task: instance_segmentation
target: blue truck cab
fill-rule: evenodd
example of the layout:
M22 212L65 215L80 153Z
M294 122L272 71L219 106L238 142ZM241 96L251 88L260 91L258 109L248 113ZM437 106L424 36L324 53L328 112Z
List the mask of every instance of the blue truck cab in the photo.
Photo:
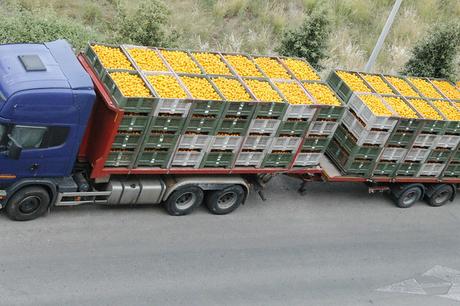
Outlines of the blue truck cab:
M68 177L72 172L95 98L93 83L78 61L69 43L63 40L39 44L14 44L0 45L0 187L5 199L9 190L17 188L31 180L51 178Z

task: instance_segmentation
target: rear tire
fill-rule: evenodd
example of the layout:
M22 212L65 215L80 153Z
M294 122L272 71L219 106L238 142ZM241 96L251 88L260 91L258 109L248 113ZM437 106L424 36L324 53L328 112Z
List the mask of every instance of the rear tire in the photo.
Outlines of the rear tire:
M430 196L427 196L427 201L428 205L435 207L439 207L445 205L450 199L451 201L453 194L454 196L454 191L451 185L443 184L442 185L438 185L433 191Z
M6 213L9 218L16 221L27 221L35 219L45 214L51 203L50 196L48 192L42 187L26 187L16 192L8 201L6 208Z
M175 191L170 195L165 203L165 207L168 213L173 216L180 216L189 214L197 207L203 202L204 194L201 188L194 186L188 186L180 188Z
M234 185L221 190L213 191L208 194L206 200L206 205L211 213L218 215L222 215L230 213L237 209L243 202L245 198L246 194L245 190L239 185Z
M402 208L409 208L413 206L416 202L420 200L423 194L423 192L421 188L417 186L413 186L406 189L401 192L395 193L393 193L393 198L395 203L397 207Z

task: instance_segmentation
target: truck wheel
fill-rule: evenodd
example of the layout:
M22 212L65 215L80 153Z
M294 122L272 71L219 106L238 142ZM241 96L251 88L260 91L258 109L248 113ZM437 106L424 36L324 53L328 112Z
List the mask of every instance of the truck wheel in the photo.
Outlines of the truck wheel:
M427 196L427 203L431 206L435 207L439 207L445 205L452 197L454 193L454 191L451 185L443 184L442 185L438 185L435 189L431 194L431 196Z
M20 221L25 221L32 220L44 214L47 210L50 205L50 197L47 191L42 187L25 187L14 194L9 200L6 206L6 213L9 218L13 220Z
M185 215L189 214L198 206L202 203L204 196L203 190L198 187L194 186L189 186L187 187L182 187L175 191L170 195L165 203L165 207L167 211L170 215L177 216Z
M206 199L206 205L211 213L218 215L222 215L230 213L239 207L243 203L245 196L245 192L243 188L239 185L233 185L222 190L214 191L210 192Z
M393 193L394 200L396 205L397 206L401 208L408 208L412 206L418 201L419 201L422 196L423 192L421 188L417 186L413 186L415 187L410 187L397 194Z

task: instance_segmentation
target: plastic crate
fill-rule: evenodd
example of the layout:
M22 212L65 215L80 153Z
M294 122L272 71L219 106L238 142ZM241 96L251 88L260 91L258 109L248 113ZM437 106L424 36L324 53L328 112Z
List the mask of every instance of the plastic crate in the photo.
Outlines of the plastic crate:
M276 136L284 135L299 136L303 136L306 132L308 129L310 123L309 121L305 121L301 119L296 120L290 119L286 120L288 121L282 121L279 126Z
M274 135L277 131L281 122L280 120L274 119L252 119L249 128L249 133Z
M112 144L112 148L125 149L133 149L137 147L142 137L142 136L140 132L129 133L123 132L119 132L115 137L115 138Z
M262 163L262 167L265 168L286 168L290 165L292 161L295 156L295 153L290 153L285 152L281 153L267 153Z
M144 131L148 125L148 124L150 120L152 118L146 115L133 113L125 113L122 119L118 128L119 131L130 131L128 132L137 131Z
M240 152L237 157L236 159L235 166L243 166L247 167L250 166L255 167L259 167L264 159L265 153L266 152L246 151L244 152Z
M346 128L356 139L356 143L359 145L369 144L376 145L382 145L386 143L392 132L386 131L375 131L365 128L357 118L350 112L346 111L343 118L342 122Z
M458 149L454 151L453 154L451 161L452 162L456 162L460 163L460 149L459 151Z
M256 103L250 102L227 102L223 112L224 117L225 116L235 116L242 117L250 119L253 116L256 105Z
M193 115L203 115L210 116L212 115L217 117L218 116L220 117L223 111L226 106L226 103L222 101L195 101L191 103L191 107L190 108L189 113Z
M84 54L87 59L98 76L101 78L105 75L107 70L106 69L102 64L102 63L92 47L92 44L88 44ZM96 44L100 45L118 49L122 52L124 51L119 47L121 46L107 44L99 43ZM132 70L134 71L134 66Z
M290 151L294 152L298 149L302 139L299 137L274 137L273 139L270 147L270 151L276 150L285 151Z
M177 150L173 156L171 160L170 166L173 167L189 167L198 168L201 164L202 161L205 154L205 150L197 151L183 151Z
M424 120L414 119L399 119L394 129L394 130L403 131L410 131L414 132L419 130L424 123Z
M267 136L247 136L244 141L243 144L242 148L245 150L264 150L270 148L270 146L273 140L273 137Z
M317 115L317 119L336 120L340 120L342 117L345 109L344 107L334 106L325 106L321 105L323 106L318 106Z
M419 147L430 148L434 146L437 143L438 137L437 135L427 134L421 134L417 136L413 144L414 147Z
M446 123L445 130L445 134L456 135L460 135L460 122L458 121L450 121Z
M308 136L315 135L332 135L335 131L338 125L338 123L337 122L325 121L315 121L311 123L307 133L308 133Z
M173 132L178 132L182 131L185 122L185 118L178 116L157 116L152 118L152 121L149 129L152 131Z
M398 169L396 172L396 176L401 176L412 177L416 175L419 171L421 167L422 164L418 163L406 162L400 164Z
M323 153L311 152L302 152L297 155L294 165L296 167L308 167L315 166L319 165L320 160L323 155Z
M439 148L449 148L451 149L456 148L460 141L460 136L452 135L440 135L437 140L436 147Z
M339 145L342 148L350 155L352 159L358 158L367 159L376 159L382 150L382 148L376 145L358 145L355 138L350 134L346 130L343 126L339 126L339 127L334 135L334 139Z
M353 93L353 92L349 86L339 77L335 71L331 71L328 77L327 78L327 82L330 86L345 103L347 103L351 97Z
M278 102L258 102L256 105L254 116L255 118L264 117L276 119L282 119L287 109L289 104L288 103Z
M228 150L233 152L237 151L240 147L243 140L243 136L214 136L211 141L210 143L209 150Z
M411 148L408 152L404 159L404 161L420 162L424 162L427 158L431 151L430 149L415 148Z
M369 176L374 164L373 160L368 160L357 158L350 157L350 156L334 139L329 145L326 150L327 154L335 164L342 172L344 174L348 175Z
M446 165L445 164L433 163L427 163L422 165L419 172L418 171L418 176L425 176L436 177L440 176L442 172Z
M307 104L288 104L283 120L285 121L289 119L312 119L315 114L317 110L317 108Z
M452 163L448 165L447 166L444 172L443 176L446 177L460 177L460 164L456 163Z
M180 149L184 149L195 150L197 149L202 150L206 150L210 144L214 136L202 135L184 134L186 135L181 135L180 139L179 139L177 148Z
M373 176L378 176L393 177L395 174L399 166L399 164L394 162L379 162L377 163L376 163L375 167L372 173Z
M307 151L324 151L325 149L328 145L331 140L331 137L324 137L318 136L316 137L306 137L302 146L302 150Z
M169 114L174 115L181 115L181 117L185 117L188 115L191 105L191 103L195 103L182 99L162 99L157 101L155 109L153 113L154 116L158 116L161 114L165 114L165 115Z
M389 161L398 162L402 161L405 156L406 156L408 149L402 148L384 148L379 158L380 161Z
M151 149L149 150L145 150L139 154L138 160L136 162L136 167L152 167L167 168L172 154L172 150L158 149Z
M447 123L446 121L438 121L426 120L425 123L424 123L421 131L424 133L439 134L444 133Z
M388 146L398 146L407 148L411 146L413 142L417 135L415 132L411 132L397 131L392 134L391 135L388 140L387 143Z
M105 166L108 167L128 167L133 163L135 158L135 154L134 150L111 150L105 162Z
M452 150L444 149L434 149L433 151L432 149L426 160L426 162L439 162L446 163L449 159L451 156L453 152Z
M157 98L151 97L127 97L123 95L118 87L110 75L110 73L106 73L102 78L102 82L106 87L112 98L114 99L118 106L128 112L141 112L150 113L155 105L163 100ZM140 77L138 73L134 71L130 71L122 70L125 72L136 75ZM110 72L116 72L115 70Z
M216 129L216 134L223 133L234 134L245 135L249 127L251 120L249 119L238 117L234 117L230 118L228 117L224 117L226 118L221 118L218 122Z
M394 128L398 120L390 117L376 116L368 107L359 97L358 95L353 95L350 100L348 104L351 110L359 117L363 124L367 129L372 129L387 130L392 131Z
M169 149L174 148L176 144L179 137L179 134L170 134L152 133L149 135L147 135L145 139L143 144L144 148L149 148L154 149L152 148L161 149Z
M214 134L216 131L217 126L219 123L219 119L215 118L201 117L197 117L193 116L195 117L188 118L184 125L184 127L183 131L186 132L204 133L209 134Z
M232 165L235 157L235 153L229 152L208 152L204 157L202 162L201 167L208 168L208 167L221 168L230 168Z

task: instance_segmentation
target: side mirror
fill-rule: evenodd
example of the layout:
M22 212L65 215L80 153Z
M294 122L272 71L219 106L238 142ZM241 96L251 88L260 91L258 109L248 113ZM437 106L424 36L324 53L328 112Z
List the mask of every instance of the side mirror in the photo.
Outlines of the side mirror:
M8 136L9 140L8 144L8 148L7 153L8 151L8 157L14 160L18 160L19 159L23 149L21 145L9 134Z

